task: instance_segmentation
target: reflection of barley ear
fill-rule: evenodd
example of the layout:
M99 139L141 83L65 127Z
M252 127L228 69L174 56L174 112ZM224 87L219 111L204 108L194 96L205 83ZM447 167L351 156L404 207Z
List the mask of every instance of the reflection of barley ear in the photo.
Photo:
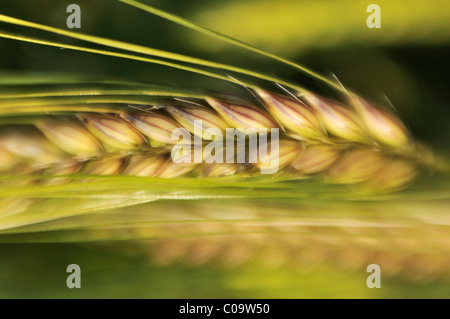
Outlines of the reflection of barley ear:
M450 277L450 272L447 266L450 259L447 254L440 253L435 250L427 252L423 251L403 251L402 242L395 242L395 236L385 234L381 229L379 235L375 229L367 234L367 243L359 241L357 236L346 237L345 240L337 236L333 239L333 244L324 245L323 238L327 236L329 230L319 230L311 231L306 229L300 234L278 234L270 233L265 235L245 234L211 237L206 241L202 238L182 238L158 240L149 244L153 261L161 265L181 263L193 266L207 265L222 268L233 268L245 264L258 268L262 266L277 269L287 267L302 271L313 272L322 265L327 264L345 271L356 271L363 274L369 264L375 263L380 265L386 279L391 277L406 278L414 282L427 282L442 279L448 281ZM375 246L369 239L374 239L376 235L384 237ZM402 238L408 238L415 245L419 245L418 241L409 237L407 231ZM433 239L429 244L440 245L439 239Z

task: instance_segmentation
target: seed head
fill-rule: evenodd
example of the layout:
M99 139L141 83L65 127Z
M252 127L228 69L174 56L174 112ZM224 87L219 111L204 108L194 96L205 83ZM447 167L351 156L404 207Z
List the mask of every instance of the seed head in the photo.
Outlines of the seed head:
M12 130L13 131L6 132L0 136L0 148L9 153L17 158L21 159L35 165L43 166L62 161L66 155L62 151L53 144L49 142L47 138L38 131Z
M371 190L378 190L382 191L402 188L409 184L416 175L417 171L416 167L410 162L400 159L394 159L389 161L384 165L379 173L375 175L372 179L368 181L366 186Z
M89 161L83 169L82 172L88 175L115 175L119 173L124 163L124 159L120 157L113 155L109 155L98 159Z
M261 97L270 113L288 130L296 134L301 138L321 139L326 136L326 132L321 122L312 110L302 102L287 98L282 96L269 93L259 89L255 91Z
M407 129L401 121L392 113L386 110L380 109L373 106L366 101L358 97L353 97L352 101L365 123L370 133L377 142L392 147L404 149L411 147L411 139Z
M76 173L81 169L82 165L79 161L75 160L68 160L70 161L65 161L52 166L44 171L45 176L46 175L71 175Z
M204 134L206 129L218 129L224 134L228 126L218 115L211 111L205 108L197 107L180 107L168 106L167 110L183 127L193 134L197 134L195 128L198 123L201 123L201 128L199 127L196 129L203 135L199 137L201 137L204 139L211 139L211 137Z
M249 156L250 158L255 156L254 152L258 151L258 161L255 166L262 169L269 169L272 165L277 164L277 168L279 169L283 168L289 164L303 152L305 145L303 142L288 140L280 140L278 144L274 143L268 143L265 145L259 145L258 150L251 150ZM261 151L261 147L267 151L262 154Z
M158 173L158 177L165 178L173 178L188 174L196 168L197 168L199 164L193 163L176 163L171 160L173 159L168 159L163 169Z
M315 174L323 172L329 168L336 160L339 156L340 152L336 147L329 145L323 144L309 145L299 158L294 161L291 165L294 169L308 175L311 174Z
M130 123L122 119L110 116L96 115L89 115L78 116L89 131L96 137L106 146L111 149L120 150L126 150L135 149L139 146L145 143L145 139Z
M327 173L329 180L335 183L344 184L358 183L369 179L379 173L386 161L378 152L368 148L356 148L358 149L353 149L346 152L331 166Z
M36 125L46 137L58 147L67 153L81 157L98 155L103 150L98 140L86 129L80 124L72 122L67 122L56 120L47 120L36 121Z
M271 128L276 128L279 126L264 112L252 106L232 104L223 101L219 101L214 99L207 99L207 102L224 118L226 122L234 128L240 128L245 130L251 128L257 129L264 128L270 129Z
M81 169L82 165L79 161L74 160L70 160L54 165L43 172L44 175L54 176L63 175L71 175L77 173ZM59 185L67 183L71 181L71 177L53 177L48 179L44 179L41 184L48 185Z
M202 176L207 177L215 177L230 176L236 174L240 166L239 164L231 163L213 163L211 164L206 164L202 165Z
M151 146L157 146L158 143L163 144L172 144L177 142L171 139L171 135L174 130L180 126L177 123L168 117L162 114L154 112L149 113L151 114L138 115L132 114L126 115L126 119L132 123L137 129L150 139Z
M361 125L360 126L358 116L352 111L336 103L316 96L310 93L304 93L302 96L312 108L316 111L327 131L332 134L345 140L366 143L368 142L368 137Z
M163 168L165 161L164 157L159 155L133 155L128 161L127 167L124 169L123 174L131 176L152 177L157 175L159 171Z

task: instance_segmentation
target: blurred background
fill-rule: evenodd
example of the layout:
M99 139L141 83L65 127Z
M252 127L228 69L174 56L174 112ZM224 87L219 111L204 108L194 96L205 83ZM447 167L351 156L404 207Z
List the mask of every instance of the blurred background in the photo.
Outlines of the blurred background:
M364 265L382 260L382 253L366 242L357 245L345 235L342 242L327 250L328 229L305 228L304 236L292 238L282 237L270 244L271 236L251 238L215 237L205 249L201 239L161 239L149 241L97 241L89 243L36 243L47 240L38 238L31 244L0 244L0 297L59 297L228 298L343 298L450 297L448 276L442 277L443 258L422 259L400 248L409 241L400 242L404 232L396 234L377 230L371 238L396 236L399 249L384 257L391 270L382 280L382 289L367 289ZM450 7L446 0L414 1L376 1L381 8L381 29L368 29L366 8L372 1L350 0L249 0L171 1L154 0L147 3L292 60L331 77L370 100L394 107L409 126L415 138L432 146L441 156L448 157L449 121L450 117L448 79L450 72ZM97 0L57 1L1 0L0 14L66 29L67 5L74 3L80 4L82 15L81 32L172 51L256 70L325 92L329 89L291 68L171 23L117 1ZM231 85L197 75L149 64L0 39L0 80L19 75L45 72L83 75L97 79L122 79L151 84L159 84L182 88L201 88L206 91L236 91ZM82 271L82 289L69 290L65 285L65 269L70 262L80 264ZM438 226L429 231L430 245L448 255L448 241L439 241L439 234L449 229ZM44 33L1 23L0 29L42 37ZM280 248L288 246L295 250L309 246L311 253L293 261L289 258L291 251ZM408 212L408 205L395 208L380 208L384 214ZM338 247L372 247L364 253L347 250L340 256ZM252 216L264 208L256 204L242 211L243 216ZM46 38L77 44L82 42L49 34ZM449 207L446 200L437 211L444 217ZM301 209L303 216L311 217L315 213L306 206ZM354 215L365 209L359 207L350 207ZM154 204L149 204L141 211L157 209ZM287 215L299 207L285 207ZM333 215L333 206L321 209ZM195 207L212 203L193 203ZM320 239L311 240L316 234L321 234ZM179 204L178 210L186 209Z

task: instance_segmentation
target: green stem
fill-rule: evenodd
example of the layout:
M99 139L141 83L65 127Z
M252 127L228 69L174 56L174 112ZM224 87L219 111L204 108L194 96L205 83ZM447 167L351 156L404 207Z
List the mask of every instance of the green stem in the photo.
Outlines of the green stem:
M201 59L166 51L156 49L105 38L101 37L72 32L11 17L0 14L0 22L13 24L62 35L80 40L142 54L160 57L187 63L200 65L213 68L225 70L246 75L268 81L277 83L298 91L305 91L305 89L289 82L253 71L237 67ZM163 64L169 66L209 76L215 75L214 77L224 80L227 78L229 82L240 83L245 85L251 88L256 86L242 81L238 82L232 79L213 73L206 74L207 71L201 70L172 63L152 59L151 63ZM7 38L36 43L53 46L58 46L80 51L80 47L58 44L54 42L39 40L22 36L17 36L2 32L1 36ZM83 48L82 51L114 56L126 57L128 55L112 52ZM134 60L139 60L144 61L144 58L139 57L135 57Z
M119 1L135 7L165 19L188 28L224 41L247 50L286 64L295 68L310 76L319 80L339 91L346 93L349 93L338 84L334 82L322 75L298 64L294 62L258 48L239 40L207 28L181 17L142 3L132 0L119 0Z

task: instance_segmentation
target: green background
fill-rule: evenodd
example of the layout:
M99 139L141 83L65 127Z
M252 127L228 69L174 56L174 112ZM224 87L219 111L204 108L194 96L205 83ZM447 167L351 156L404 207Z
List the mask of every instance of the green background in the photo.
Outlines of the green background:
M450 135L448 76L450 72L450 16L444 1L436 1L434 6L442 10L420 10L419 1L399 1L395 6L381 0L382 29L368 30L365 24L367 1L309 1L150 1L155 6L202 23L209 27L262 47L327 75L335 75L343 85L375 101L386 103L386 96L408 125L416 138L429 144L442 154L447 154ZM322 265L309 271L299 271L288 266L273 268L255 262L232 268L223 267L219 264L190 265L182 260L165 266L154 262L154 257L144 248L153 245L151 241L112 242L71 244L0 244L0 298L102 298L319 298L383 298L450 297L447 280L411 281L401 277L382 278L382 289L367 289L365 282L368 274L362 269L351 271L329 265ZM1 0L0 13L65 29L66 8L69 3L78 3L82 10L82 32L242 66L278 76L327 92L322 85L283 65L227 45L115 1L85 1ZM222 90L234 93L237 89L215 80L158 66L0 39L0 70L20 73L31 72L53 72L85 75L95 78L119 79L184 88L201 87L208 91ZM70 290L65 285L67 264L78 263L82 270L82 288ZM24 29L1 24L0 29L19 33ZM49 35L51 39L73 43L79 42ZM28 29L27 34L43 36Z

